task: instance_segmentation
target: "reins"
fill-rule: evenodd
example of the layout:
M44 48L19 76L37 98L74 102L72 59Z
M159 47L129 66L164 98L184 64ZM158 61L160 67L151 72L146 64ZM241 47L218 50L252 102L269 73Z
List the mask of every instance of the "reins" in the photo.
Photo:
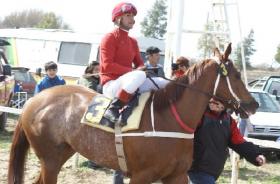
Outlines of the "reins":
M232 107L236 110L240 110L244 112L246 112L246 110L242 107L240 105L240 100L236 94L232 90L228 75L228 72L225 66L220 60L219 58L215 57L211 58L217 63L219 67L217 79L216 80L213 94L201 90L190 86L189 84L182 83L175 80L169 79L165 77L159 76L160 77L164 79L174 83L179 86L193 90L203 94L211 98L214 98L224 103L225 104L232 105ZM226 77L227 82L230 93L233 95L234 99L232 100L227 100L223 98L216 96L216 92L221 76L224 77ZM147 75L147 78L150 79L153 84L159 89L160 89L158 85L156 83L152 78L152 77ZM105 75L112 74L110 73L100 73L98 74Z
M213 58L211 59L215 60L219 67L218 74L217 78L215 82L214 91L212 95L212 93L203 91L199 89L193 87L188 84L183 83L175 80L169 79L165 77L159 76L160 77L173 83L179 86L190 89L191 90L196 91L205 95L211 98L214 98L224 103L225 104L232 105L232 107L236 110L241 110L245 112L246 112L244 108L240 106L240 100L236 94L234 92L231 86L231 84L228 76L228 72L224 64L217 58ZM227 100L223 98L216 96L216 92L220 81L221 76L224 77L226 77L226 79L228 86L230 92L234 98L234 100ZM152 78L151 76L147 76L155 86L159 89L159 87Z

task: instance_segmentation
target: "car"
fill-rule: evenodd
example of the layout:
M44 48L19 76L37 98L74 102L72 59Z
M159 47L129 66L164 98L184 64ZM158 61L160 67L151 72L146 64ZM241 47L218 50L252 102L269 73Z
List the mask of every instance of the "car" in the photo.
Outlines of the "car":
M268 77L267 76L259 79L257 79L253 80L248 83L248 85L250 88L259 89L263 89L263 87L267 81Z
M248 120L248 137L261 139L266 140L271 140L276 141L280 136L280 107L279 103L266 92L261 90L250 90L251 95L254 97L259 104L259 108L258 108L256 113L250 116Z
M267 76L259 79L253 80L247 84L252 89L259 89L268 93L280 103L280 98L279 94L280 90L280 76L274 75L271 76Z
M15 79L16 85L15 91L18 92L26 92L29 97L33 96L34 94L35 87L36 85L36 81L32 74L29 72L29 68L21 67L12 67L12 76L13 74Z
M280 90L280 76L269 76L263 86L262 90L266 92L267 92L280 103L280 98L279 94Z
M14 95L11 101L10 106L14 108L22 108L28 98L32 97L34 94L34 90L36 85L36 81L31 73L30 73L28 68L22 67L12 67L12 75L14 76L15 80Z
M8 61L5 54L5 47L11 44L5 40L1 39L0 40L0 106L3 106L8 107L13 96L13 92L15 84L14 76L12 76L11 71L11 67L8 63ZM0 112L0 130L4 130L5 125L7 121L7 112Z

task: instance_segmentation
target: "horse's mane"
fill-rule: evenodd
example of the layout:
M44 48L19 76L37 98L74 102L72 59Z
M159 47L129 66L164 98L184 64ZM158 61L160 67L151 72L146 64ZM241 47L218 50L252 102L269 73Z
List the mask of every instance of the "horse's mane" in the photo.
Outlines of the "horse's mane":
M188 85L191 84L200 78L206 65L208 65L211 60L207 59L195 64L188 69L184 75L169 83L168 83L166 87L162 89L160 89L154 92L154 104L155 108L159 110L165 108L169 105L169 101L175 101L180 99L186 88L186 87L176 84L177 83Z

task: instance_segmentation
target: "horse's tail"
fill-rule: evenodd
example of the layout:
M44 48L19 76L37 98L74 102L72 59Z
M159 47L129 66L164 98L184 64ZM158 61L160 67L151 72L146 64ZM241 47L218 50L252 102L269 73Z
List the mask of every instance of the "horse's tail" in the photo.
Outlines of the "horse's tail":
M16 127L13 138L10 153L10 157L8 171L8 184L19 184L23 183L24 169L27 152L30 146L24 131L23 130L21 120L20 122L20 118L19 121Z

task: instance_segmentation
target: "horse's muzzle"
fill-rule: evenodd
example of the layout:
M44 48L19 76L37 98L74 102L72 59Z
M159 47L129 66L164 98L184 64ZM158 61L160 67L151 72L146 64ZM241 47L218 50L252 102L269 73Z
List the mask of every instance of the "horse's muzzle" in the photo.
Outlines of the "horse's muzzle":
M240 106L236 111L237 114L240 114L240 117L244 119L248 118L251 115L255 113L259 106L259 104L254 100L253 100L249 102L242 102L241 101Z

